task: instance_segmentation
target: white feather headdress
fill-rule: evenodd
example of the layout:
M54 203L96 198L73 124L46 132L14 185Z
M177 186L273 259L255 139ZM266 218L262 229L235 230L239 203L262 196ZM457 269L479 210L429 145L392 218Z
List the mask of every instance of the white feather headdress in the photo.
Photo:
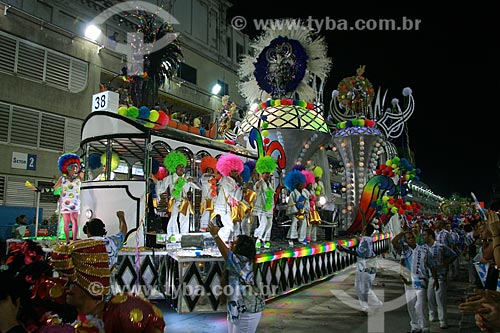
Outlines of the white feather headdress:
M331 69L331 60L327 55L327 48L324 37L314 37L310 29L295 19L286 19L276 23L273 29L268 29L250 45L255 56L246 55L241 59L238 74L240 78L239 90L248 103L263 101L270 97L275 98L290 97L313 102L318 95L316 80L325 81Z

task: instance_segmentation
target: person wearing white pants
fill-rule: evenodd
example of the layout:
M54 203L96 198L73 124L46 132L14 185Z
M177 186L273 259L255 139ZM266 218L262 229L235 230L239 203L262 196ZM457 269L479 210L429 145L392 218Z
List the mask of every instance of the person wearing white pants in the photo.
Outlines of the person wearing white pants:
M355 251L344 247L339 247L339 250L344 251L357 256L356 265L355 288L359 303L362 311L366 312L383 306L383 304L372 290L373 282L376 276L376 264L373 259L376 255L373 248L373 242L372 235L374 231L374 226L371 224L367 224L362 231L362 237Z
M430 258L430 251L428 246L424 244L417 244L415 236L411 230L412 229L401 232L392 239L392 244L396 250L400 252L402 263L402 275L409 284L405 284L405 294L407 301L407 306L410 319L411 333L426 333L430 332L429 314L427 292L429 277L433 276L436 282L433 286L437 289L439 286L435 267L433 267Z
M429 280L428 291L429 320L432 321L439 319L440 324L440 328L444 329L448 328L447 313L447 296L446 296L448 284L448 267L457 260L457 254L449 247L435 241L434 239L435 235L433 231L429 229L424 229L423 234L423 240L430 247L431 260L431 264L436 267L439 289L434 289L435 281L432 275Z
M286 187L292 193L290 193L287 205L286 213L291 219L291 225L286 237L288 240L290 248L294 246L294 240L298 240L301 244L307 244L306 238L307 224L307 215L309 211L309 199L303 190L305 182L305 177L299 170L293 170L286 174L284 182Z
M219 215L223 226L219 231L219 235L223 241L227 243L233 240L234 235L234 226L231 211L231 207L237 206L238 202L241 198L241 187L238 185L242 183L240 175L244 168L243 162L239 156L230 153L221 155L218 160L215 168L223 175L218 184L218 194L214 204L214 214Z
M189 233L189 224L191 212L191 204L188 197L188 191L191 189L200 189L200 188L191 177L186 177L184 173L187 162L186 156L180 152L172 151L164 159L164 164L170 174L162 180L157 182L156 188L158 192L157 198L163 193L167 193L173 201L171 205L171 213L167 228L167 234L171 236L178 233L185 234Z
M259 226L254 233L254 237L257 238L256 245L257 249L261 247L263 242L265 248L270 248L270 242L273 218L274 204L275 187L272 175L276 169L277 164L274 158L270 156L264 156L259 158L256 164L256 169L262 178L256 182L254 189L257 195L253 211L253 215L257 217L259 222Z

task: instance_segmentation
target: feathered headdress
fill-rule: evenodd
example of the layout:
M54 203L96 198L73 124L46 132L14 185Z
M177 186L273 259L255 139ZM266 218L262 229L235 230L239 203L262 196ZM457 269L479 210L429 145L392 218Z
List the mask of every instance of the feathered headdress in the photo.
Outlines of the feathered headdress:
M276 161L273 157L269 156L261 156L257 161L256 165L256 169L259 174L262 174L266 172L272 173L276 170L277 166L277 162Z
M305 176L299 171L297 170L293 170L286 174L284 181L286 188L290 191L294 191L296 188L298 183L301 183L305 185L306 180Z
M275 98L280 98L294 95L299 99L312 101L318 96L313 83L315 79L325 80L331 68L331 60L327 55L327 49L324 37L314 37L311 30L304 25L298 24L297 20L286 19L274 28L267 31L249 46L255 50L256 57L247 55L242 58L238 73L241 80L239 87L241 93L249 103L266 99L270 97Z
M202 173L205 173L207 168L211 168L215 173L217 171L216 167L217 161L218 160L214 157L207 155L201 159L200 165L200 169Z
M166 168L171 174L175 173L176 170L179 165L183 165L184 167L187 165L187 161L186 157L183 153L174 151L173 151L169 153L168 153L166 157L164 159L164 164Z
M72 165L77 165L78 171L80 170L81 166L80 158L78 155L71 153L68 153L61 155L58 160L58 167L61 173L63 174L67 174L67 168Z
M244 167L243 161L242 161L240 157L234 154L228 153L229 154L224 154L220 156L217 162L216 167L219 172L224 176L229 176L229 175L232 170L236 170L239 174L243 171Z

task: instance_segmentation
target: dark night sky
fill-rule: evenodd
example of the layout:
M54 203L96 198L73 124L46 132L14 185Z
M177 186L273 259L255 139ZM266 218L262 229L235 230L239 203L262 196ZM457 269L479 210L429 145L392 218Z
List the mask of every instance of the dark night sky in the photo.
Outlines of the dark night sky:
M496 128L494 112L498 112L499 82L496 78L497 66L493 64L493 54L498 45L498 29L491 6L475 2L461 8L436 9L429 5L404 3L395 7L375 2L368 6L360 3L307 1L302 6L292 5L291 1L234 1L235 5L228 13L227 21L238 15L243 16L249 23L243 32L253 36L258 32L252 28L251 19L272 18L307 18L322 19L328 16L336 20L345 19L352 23L355 19L393 18L399 21L403 17L422 20L419 31L345 31L321 29L320 33L328 41L328 53L332 60L332 68L325 88L325 100L329 101L331 92L344 77L352 76L360 65L366 65L365 75L376 89L389 90L387 99L397 98L403 102L402 89L408 86L412 88L416 106L415 111L408 123L409 145L415 156L415 166L421 170L420 179L432 188L436 194L448 197L454 192L470 197L471 191L488 205L492 198L492 186L498 182L497 163L499 152L493 143L498 141L492 131ZM398 148L402 146L402 138L393 141ZM272 3L272 8L266 7Z

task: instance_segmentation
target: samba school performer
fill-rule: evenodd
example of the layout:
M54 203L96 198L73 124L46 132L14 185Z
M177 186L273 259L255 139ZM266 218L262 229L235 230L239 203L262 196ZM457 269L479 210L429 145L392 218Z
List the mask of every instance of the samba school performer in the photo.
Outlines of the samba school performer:
M185 172L185 168L187 164L187 157L181 152L171 151L164 159L164 165L170 174L162 180L157 182L157 190L159 194L167 193L170 198L169 203L169 208L171 215L167 227L167 234L171 236L178 233L185 234L189 233L189 228L190 214L194 213L191 202L189 201L188 194L190 189L200 189L192 177L186 177Z
M290 247L294 247L294 240L307 245L306 236L307 226L306 215L309 210L309 199L305 190L304 192L305 177L299 170L293 170L286 174L284 181L286 187L290 192L289 199L287 205L286 214L291 218L291 225L287 234L288 242Z
M265 248L270 248L270 242L273 218L274 204L275 186L272 176L277 167L276 160L270 156L262 156L257 160L256 169L261 176L260 180L257 181L254 187L257 194L255 205L253 211L253 215L257 217L259 222L259 226L254 233L254 237L257 238L256 244L256 248L260 248L263 244Z
M200 181L202 190L201 191L201 200L200 211L201 215L200 220L200 231L206 231L208 226L208 222L212 220L215 215L214 212L214 201L217 196L217 186L218 176L216 168L217 160L216 158L208 155L201 159L200 166L200 170L202 174Z
M309 198L309 203L310 209L309 213L307 217L307 221L306 240L309 244L311 241L316 242L317 238L317 228L320 223L321 225L321 218L316 208L316 202L317 198L314 189L313 191L313 186L315 183L315 176L312 171L308 170L303 170L302 173L305 177L306 181L305 183L306 185L304 191L307 191Z
M79 200L81 182L84 176L81 166L80 158L78 155L71 153L67 153L60 156L58 160L58 167L62 175L53 187L54 191L62 187L59 203L59 211L63 218L66 243L69 243L70 238L69 227L70 221L72 226L72 240L75 241L78 235L78 222L80 210L80 198Z

